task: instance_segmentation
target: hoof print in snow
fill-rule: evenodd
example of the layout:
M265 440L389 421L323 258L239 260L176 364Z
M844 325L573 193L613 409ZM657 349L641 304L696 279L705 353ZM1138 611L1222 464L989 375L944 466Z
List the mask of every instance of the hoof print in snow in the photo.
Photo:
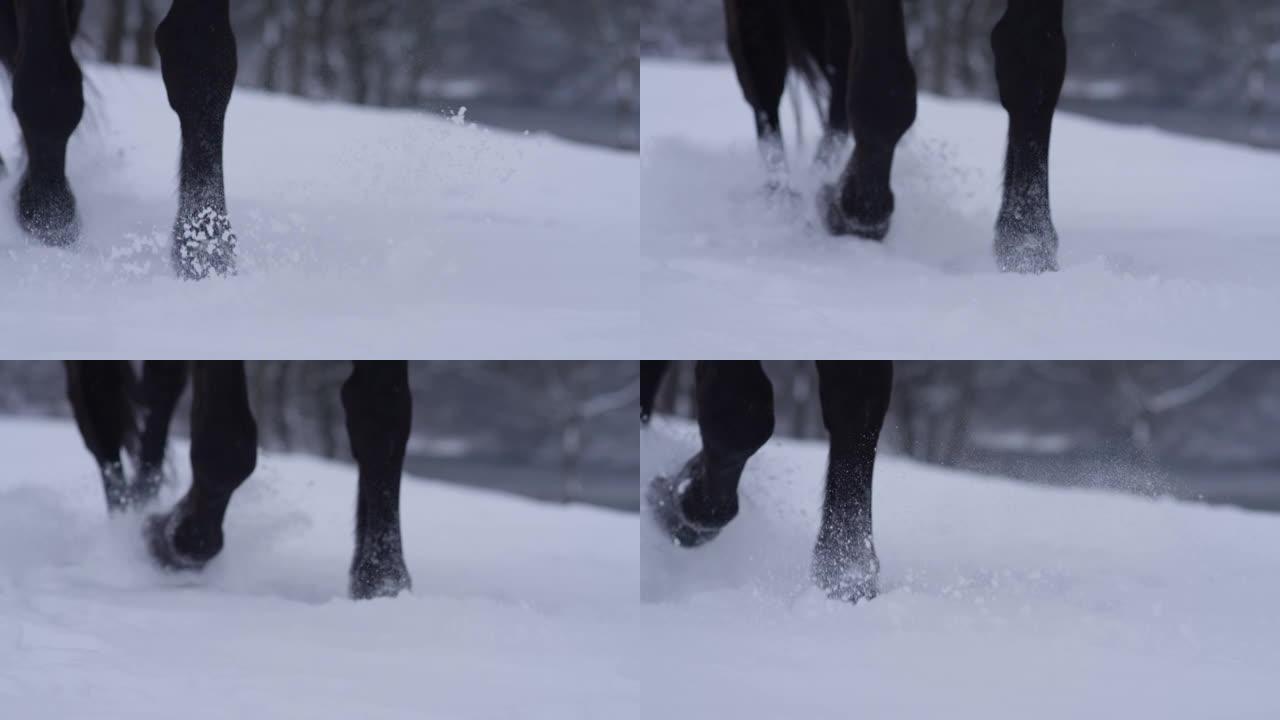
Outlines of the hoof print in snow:
M205 538L197 538L194 533L182 532L181 524L184 516L180 506L167 514L149 516L143 530L148 549L154 561L163 569L175 572L202 570L222 548L221 532L211 534ZM188 546L180 549L179 544Z
M821 543L815 553L811 573L814 583L832 599L847 602L855 603L875 598L878 593L878 582L879 562L873 550L853 554L834 548L826 548ZM869 540L865 543L869 546Z
M24 231L48 247L67 247L77 243L80 233L80 227L74 195L65 183L37 188L25 183L19 191L18 206L19 222Z
M688 462L678 475L672 477L658 476L650 485L646 493L646 501L651 515L661 531L676 545L685 548L695 548L705 545L717 538L724 526L713 526L694 522L686 516L682 503L685 494L696 473L701 472L700 455Z
M366 600L382 598L393 598L404 592L412 591L412 584L410 576L402 560L400 562L384 564L373 561L358 562L352 567L349 592L353 600Z
M826 185L819 191L817 201L818 211L827 232L836 237L850 236L875 241L883 241L888 235L890 228L890 216L887 212L882 219L872 220L859 220L846 212L841 203L839 189L834 185Z
M176 270L181 278L191 280L203 280L212 275L227 277L235 274L235 257L237 240L227 215L208 206L196 213L180 216L175 226L173 257Z

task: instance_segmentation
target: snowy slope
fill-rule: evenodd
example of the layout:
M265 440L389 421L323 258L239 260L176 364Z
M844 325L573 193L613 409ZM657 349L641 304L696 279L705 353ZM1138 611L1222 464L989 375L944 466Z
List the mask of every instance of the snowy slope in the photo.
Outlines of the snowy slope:
M764 202L752 122L730 66L645 60L642 69L642 279L653 352L683 358L737 356L836 357L1099 358L1270 356L1280 351L1280 338L1269 326L1280 305L1280 203L1280 155L1061 114L1055 128L1052 174L1055 215L1062 241L1062 272L1048 277L1007 277L996 273L990 250L999 197L1007 118L999 105L924 97L917 124L901 148L894 180L899 208L887 245L830 238L817 228L813 197L825 177L811 162L819 127L804 100L807 147L799 148L791 111L783 120L792 148L793 185L804 195L797 205L779 206Z
M714 544L694 553L667 545L648 522L642 523L641 584L659 632L643 636L648 656L662 656L650 685L664 690L666 710L684 709L687 717L937 718L1275 718L1280 712L1274 680L1280 673L1280 517L1094 492L1052 490L933 469L886 457L878 466L875 517L882 572L882 596L854 608L829 601L806 582L808 558L817 529L826 447L812 443L774 442L748 466L741 517ZM676 469L696 445L696 430L687 423L663 420L642 435L642 478Z
M267 457L229 509L225 553L200 576L173 577L159 572L143 557L136 518L107 520L91 461L71 424L0 420L0 453L7 461L0 479L0 717L121 719L338 718L600 718L632 705L636 684L628 678L624 613L637 605L636 518L583 508L564 508L411 480L404 486L403 509L408 564L416 582L412 597L355 604L345 598L346 567L351 555L355 469L295 457Z
M234 280L193 285L176 280L169 266L169 233L176 210L178 128L158 74L106 66L89 66L90 111L72 143L69 173L78 194L84 228L81 246L70 252L41 247L19 232L12 203L18 172L0 182L0 333L5 354L27 358L42 355L297 357L430 355L437 358L521 357L620 357L615 341L630 334L637 245L638 161L633 155L487 129L428 115L311 103L240 89L233 100L228 117L226 166L231 217L240 238L242 275ZM0 113L0 152L12 169L21 162L19 133L10 112Z

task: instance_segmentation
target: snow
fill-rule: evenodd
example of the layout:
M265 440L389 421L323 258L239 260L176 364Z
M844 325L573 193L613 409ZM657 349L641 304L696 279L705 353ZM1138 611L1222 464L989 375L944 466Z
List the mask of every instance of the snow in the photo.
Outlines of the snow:
M829 176L811 163L819 128L807 99L800 101L807 147L799 147L789 100L783 128L791 144L792 184L803 195L797 204L766 200L751 117L729 65L646 60L642 64L642 274L647 318L663 318L654 341L680 358L707 357L793 357L923 357L1087 359L1267 357L1280 350L1280 337L1266 328L1280 306L1280 243L1275 242L1280 210L1272 194L1280 184L1280 154L1092 120L1064 113L1056 121L1051 166L1055 217L1062 240L1062 272L1042 277L1005 276L996 272L991 247L999 196L1007 119L999 105L923 96L918 121L901 148L893 179L899 208L886 245L828 237L818 227L813 197Z
M89 111L70 148L69 174L78 197L83 229L81 244L69 251L46 248L20 232L12 200L20 171L0 181L0 334L25 357L145 356L180 357L401 357L428 354L439 359L509 356L513 347L531 357L619 357L617 339L630 336L637 247L638 161L635 155L478 127L454 118L308 102L238 88L228 113L226 163L230 216L239 240L239 277L195 284L177 280L170 264L171 232L177 205L178 125L157 72L88 64ZM11 170L21 170L21 142L15 119L0 112L0 151Z
M1095 491L1051 489L928 467L882 455L876 474L876 541L883 566L880 598L853 607L830 601L807 582L808 559L817 530L826 448L822 444L775 440L751 461L744 479L741 516L713 544L694 552L673 547L647 522L642 523L641 587L658 631L642 635L641 657L663 657L651 666L660 709L683 717L1052 718L1109 717L1266 718L1280 715L1274 679L1280 671L1280 621L1275 612L1280 594L1280 517ZM683 421L660 419L641 435L641 478L675 470L696 447L696 428Z
M636 517L588 508L552 506L407 478L402 499L407 560L415 582L414 594L393 600L353 603L346 598L346 570L352 553L355 468L298 457L267 456L229 508L225 552L201 575L171 576L156 569L144 556L137 517L108 519L92 461L70 423L0 419L0 453L7 461L0 479L0 718L202 719L235 717L420 719L629 717L636 690L624 658L630 631L623 621L637 606Z

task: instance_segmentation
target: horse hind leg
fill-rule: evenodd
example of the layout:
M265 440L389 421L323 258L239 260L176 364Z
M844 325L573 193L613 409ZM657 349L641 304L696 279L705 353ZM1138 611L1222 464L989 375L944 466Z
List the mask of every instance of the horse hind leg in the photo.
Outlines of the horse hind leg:
M234 274L237 241L228 217L223 166L223 144L226 110L230 101L237 72L236 44L230 21L229 0L176 0L156 31L156 46L161 58L163 76L170 105L179 117L182 141L178 216L175 221L173 255L176 272L185 279L199 280L213 275L226 276Z
M84 108L83 81L81 70L71 51L73 17L66 3L39 0L17 0L11 14L5 13L11 53L8 63L12 69L12 105L22 132L27 154L27 167L18 190L18 212L20 225L29 234L52 246L72 245L79 237L79 224L75 198L66 175L67 143L82 119Z
M355 362L352 374L341 390L352 453L358 465L359 479L356 518L356 547L350 571L350 594L353 599L392 597L411 588L411 580L404 558L400 518L400 490L405 453L412 422L412 401L408 378L408 363L401 361L385 362Z
M855 141L854 153L838 185L825 188L819 197L819 211L830 233L882 240L888 233L896 201L891 188L891 171L898 143L915 121L917 109L917 80L907 49L904 12L901 0L848 0L851 34L847 96L849 125Z
M133 498L122 460L122 452L136 436L135 419L129 397L129 389L132 382L132 370L126 361L70 361L65 364L68 396L79 431L86 446L94 457L100 471L108 510L112 512L124 512L134 507Z
M995 28L992 39L1000 97L1009 115L1009 127L1003 198L996 229L995 252L999 267L1005 272L1040 273L1057 270L1058 236L1051 217L1049 185L1049 157L1052 123L1066 74L1067 52L1063 26L1063 0L1010 0L1006 12Z
M830 452L821 528L814 552L812 574L814 582L832 598L852 602L876 596L879 565L872 536L872 479L878 440L888 409L892 386L893 368L889 362L819 362L820 394L824 422L830 437Z
M142 410L142 426L137 445L136 472L132 492L136 502L140 504L148 503L156 497L167 480L166 463L169 429L175 409L187 382L188 363L181 361L147 361L144 365L137 401Z
M144 532L153 558L163 567L173 570L198 570L219 553L223 546L223 523L228 505L233 495L255 469L257 457L257 427L249 407L244 362L196 361L192 368L192 411L191 446L192 484L185 496L169 512L150 517Z
M781 132L780 109L789 70L789 66L783 3L778 0L725 0L729 48L741 88L753 111L760 153L768 176L768 186L771 191L781 190L786 185L787 161Z
M713 362L702 361L696 367L696 393L702 448L675 476L656 478L649 487L646 496L647 505L659 527L679 547L697 547L712 541L737 515L739 506L738 487L747 462L771 438L774 428L773 392L771 384L760 363L755 361Z

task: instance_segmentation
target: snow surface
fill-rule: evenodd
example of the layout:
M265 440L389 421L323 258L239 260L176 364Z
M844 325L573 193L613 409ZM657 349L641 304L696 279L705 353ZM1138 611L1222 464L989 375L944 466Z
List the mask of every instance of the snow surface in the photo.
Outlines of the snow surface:
M637 518L583 507L553 506L410 479L402 489L406 552L416 591L394 600L354 603L345 597L352 538L356 470L350 467L297 457L267 456L228 510L226 550L203 574L175 576L158 571L144 556L137 517L108 519L92 461L70 423L0 420L0 455L7 459L0 477L0 718L191 719L238 718L376 719L563 718L635 717L636 684L626 665L630 629L624 621L637 608Z
M808 559L817 531L826 445L776 440L751 461L742 486L742 513L715 543L697 551L674 548L646 521L642 523L641 586L659 631L644 634L642 657L667 655L648 685L661 695L662 717L969 718L1280 718L1280 696L1273 685L1280 674L1280 517L1095 491L1048 489L881 458L876 472L876 541L882 564L881 597L856 607L830 601L807 580ZM682 421L661 419L641 436L641 478L676 470L697 445L696 427Z
M240 239L240 277L196 284L177 280L171 268L169 237L177 207L178 125L158 73L89 64L89 111L70 148L69 174L78 196L84 233L80 245L71 251L46 248L20 232L12 202L22 161L20 135L10 112L0 112L0 153L13 171L0 182L0 330L4 354L15 358L108 356L264 358L429 356L439 359L493 357L621 357L617 340L631 335L638 240L638 161L635 155L476 127L456 118L313 103L238 88L228 114L226 168L231 219Z
M828 176L811 162L819 129L808 99L801 101L808 147L795 147L798 135L790 110L783 121L791 147L793 185L803 196L797 203L767 202L751 117L729 65L647 60L642 63L642 277L646 321L655 329L654 345L678 357L900 357L1089 359L1269 357L1280 351L1280 337L1270 329L1280 305L1280 203L1280 154L1095 121L1063 113L1056 122L1051 166L1055 217L1062 240L1061 273L1040 277L1001 276L991 255L1007 126L1006 114L997 104L923 97L917 124L901 148L893 179L899 207L886 245L830 237L818 229L813 197Z

